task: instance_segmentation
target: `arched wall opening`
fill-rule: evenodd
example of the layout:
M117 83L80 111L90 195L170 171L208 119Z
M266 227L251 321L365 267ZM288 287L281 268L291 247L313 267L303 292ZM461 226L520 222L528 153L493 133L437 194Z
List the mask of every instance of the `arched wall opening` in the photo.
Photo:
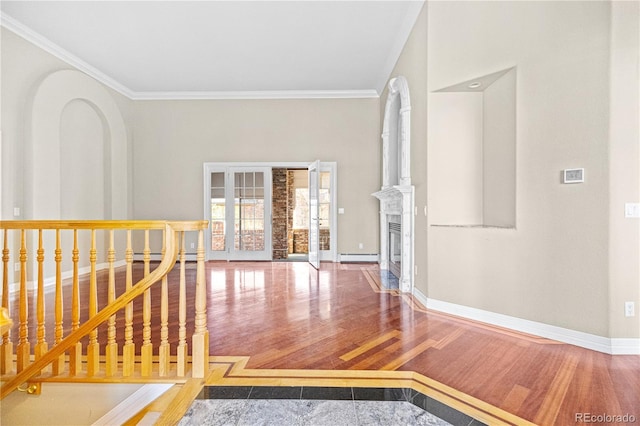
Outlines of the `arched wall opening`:
M62 207L63 199L67 200L74 195L63 194L67 189L62 185L69 182L67 172L61 169L69 163L86 170L88 163L99 162L102 166L102 189L103 215L96 219L127 219L127 137L124 122L115 101L102 85L83 73L73 70L64 70L52 73L39 84L33 98L29 120L25 167L25 216L30 219L61 219L64 213L65 219L87 218L88 210L75 212ZM84 146L80 153L69 150L67 145L87 131L94 138L100 138L96 119L101 123L103 136L102 147L96 146L89 158L84 155L91 146ZM62 159L63 151L66 158Z
M83 73L73 70L56 71L45 77L35 89L27 122L27 134L25 152L25 218L36 220L96 220L127 219L128 182L127 133L121 113L113 98L102 85ZM97 233L98 263L105 262L106 236ZM87 253L90 243L90 234L78 236L80 253ZM44 235L45 256L55 248L55 235ZM65 272L71 269L71 259L63 254L62 268ZM63 246L70 246L71 233L62 233ZM28 247L38 247L37 235L33 235L28 243ZM79 266L83 268L89 265L87 256L81 256ZM45 277L54 276L53 265L47 265ZM36 277L35 270L30 276Z

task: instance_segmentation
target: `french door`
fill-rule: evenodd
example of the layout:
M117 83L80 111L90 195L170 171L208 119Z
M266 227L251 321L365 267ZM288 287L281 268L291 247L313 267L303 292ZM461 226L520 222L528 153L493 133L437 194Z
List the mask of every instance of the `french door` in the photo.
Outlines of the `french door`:
M271 209L271 167L236 167L212 166L205 169L205 175L210 177L205 181L210 184L210 204L207 210L210 227L208 242L208 259L245 260L272 260Z
M320 162L318 159L308 167L309 204L309 219L308 242L308 261L316 269L320 269L320 213L319 196Z

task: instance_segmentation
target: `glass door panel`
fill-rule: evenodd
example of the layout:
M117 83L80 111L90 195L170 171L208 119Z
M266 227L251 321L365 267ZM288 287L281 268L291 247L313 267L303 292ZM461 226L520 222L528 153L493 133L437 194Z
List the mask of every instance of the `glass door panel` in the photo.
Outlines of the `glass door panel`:
M233 168L231 172L234 184L232 191L233 197L233 234L231 238L233 245L230 255L230 259L247 260L271 260L271 225L268 220L271 203L270 198L271 168Z
M326 251L330 250L331 243L330 239L331 221L331 196L330 192L331 182L331 177L330 172L325 171L321 171L319 175L319 197L318 201L319 209L319 237L320 251Z
M225 252L226 248L225 239L226 230L225 221L226 200L225 195L225 171L210 173L210 185L211 190L210 199L210 250L216 252Z
M207 238L207 259L216 260L271 260L271 167L232 166L212 164L205 164L205 218L211 223Z

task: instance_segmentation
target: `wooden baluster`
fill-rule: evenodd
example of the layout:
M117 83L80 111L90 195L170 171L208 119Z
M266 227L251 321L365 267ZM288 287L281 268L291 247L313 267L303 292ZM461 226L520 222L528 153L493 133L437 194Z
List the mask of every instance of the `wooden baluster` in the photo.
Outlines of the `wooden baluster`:
M38 246L36 259L37 261L37 293L36 308L37 330L36 336L37 336L36 344L34 350L35 358L36 360L43 356L47 352L48 348L45 338L45 312L44 289L44 271L43 267L44 261L43 230L39 228L38 233Z
M125 311L125 342L123 348L123 360L122 373L125 377L133 375L134 367L135 345L133 342L133 301L127 304ZM126 290L131 289L133 282L133 274L132 270L133 258L133 252L131 244L131 230L127 230L127 243L125 252L126 270Z
M200 230L198 236L198 245L196 258L197 262L196 279L195 306L195 330L192 339L192 378L204 378L208 370L208 350L209 346L208 342L209 336L208 337L206 310L206 287L204 257L204 231Z
M115 375L117 371L118 355L118 346L116 340L116 316L115 314L109 318L107 332L107 344L105 349L106 367L106 376L110 377ZM109 274L108 279L108 303L111 304L115 299L115 261L114 230L109 230L109 246L107 256Z
M9 261L10 259L8 245L8 230L4 229L4 235L3 250L2 254L3 268L2 307L6 308L8 313L10 314L9 290ZM0 375L8 374L13 371L13 344L11 340L11 333L9 329L2 337L2 342L0 352Z
M26 230L21 229L21 240L19 256L20 264L20 272L19 317L19 339L17 347L17 359L16 361L17 371L20 372L29 365L30 357L30 344L28 340L28 303L26 266L27 260L26 235Z
M170 368L170 346L168 342L168 278L165 274L162 279L161 288L161 325L160 329L161 341L159 349L159 376L163 377L168 375ZM163 243L161 252L163 258L166 252L166 230L163 230Z
M96 261L97 257L96 252L96 243L95 230L91 229L91 247L89 252L90 268L89 297L89 319L96 315L97 311L97 280ZM89 333L89 343L87 347L87 375L90 377L96 375L99 370L99 353L98 332L97 328Z
M141 375L144 377L151 375L152 367L152 353L153 347L151 343L151 291L149 287L144 293L143 298L143 341L141 351ZM150 261L149 230L145 230L145 244L143 252L144 268L144 277L148 276L150 272Z
M79 329L80 319L79 278L78 265L79 259L78 236L78 230L74 228L73 237L72 262L73 264L72 291L72 331ZM69 356L69 367L70 375L74 376L80 373L82 368L82 344L79 340L75 346L70 349Z
M187 352L186 337L186 287L185 264L186 260L185 237L185 232L182 230L181 237L180 262L179 295L179 339L177 349L177 376L181 377L185 375L186 371Z
M55 327L54 344L60 343L63 337L63 302L61 270L62 255L60 229L56 229L56 247L54 253L54 259L56 264L55 301ZM52 367L53 375L59 375L64 371L65 363L65 358L62 354L57 360L52 363Z

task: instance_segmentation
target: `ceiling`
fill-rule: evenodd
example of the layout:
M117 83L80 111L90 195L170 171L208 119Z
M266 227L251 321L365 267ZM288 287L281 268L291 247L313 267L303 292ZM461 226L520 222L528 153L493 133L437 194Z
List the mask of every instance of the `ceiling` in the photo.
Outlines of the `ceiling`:
M50 52L132 99L186 99L376 97L382 92L420 11L423 1L93 1L4 1L0 3L3 26Z

